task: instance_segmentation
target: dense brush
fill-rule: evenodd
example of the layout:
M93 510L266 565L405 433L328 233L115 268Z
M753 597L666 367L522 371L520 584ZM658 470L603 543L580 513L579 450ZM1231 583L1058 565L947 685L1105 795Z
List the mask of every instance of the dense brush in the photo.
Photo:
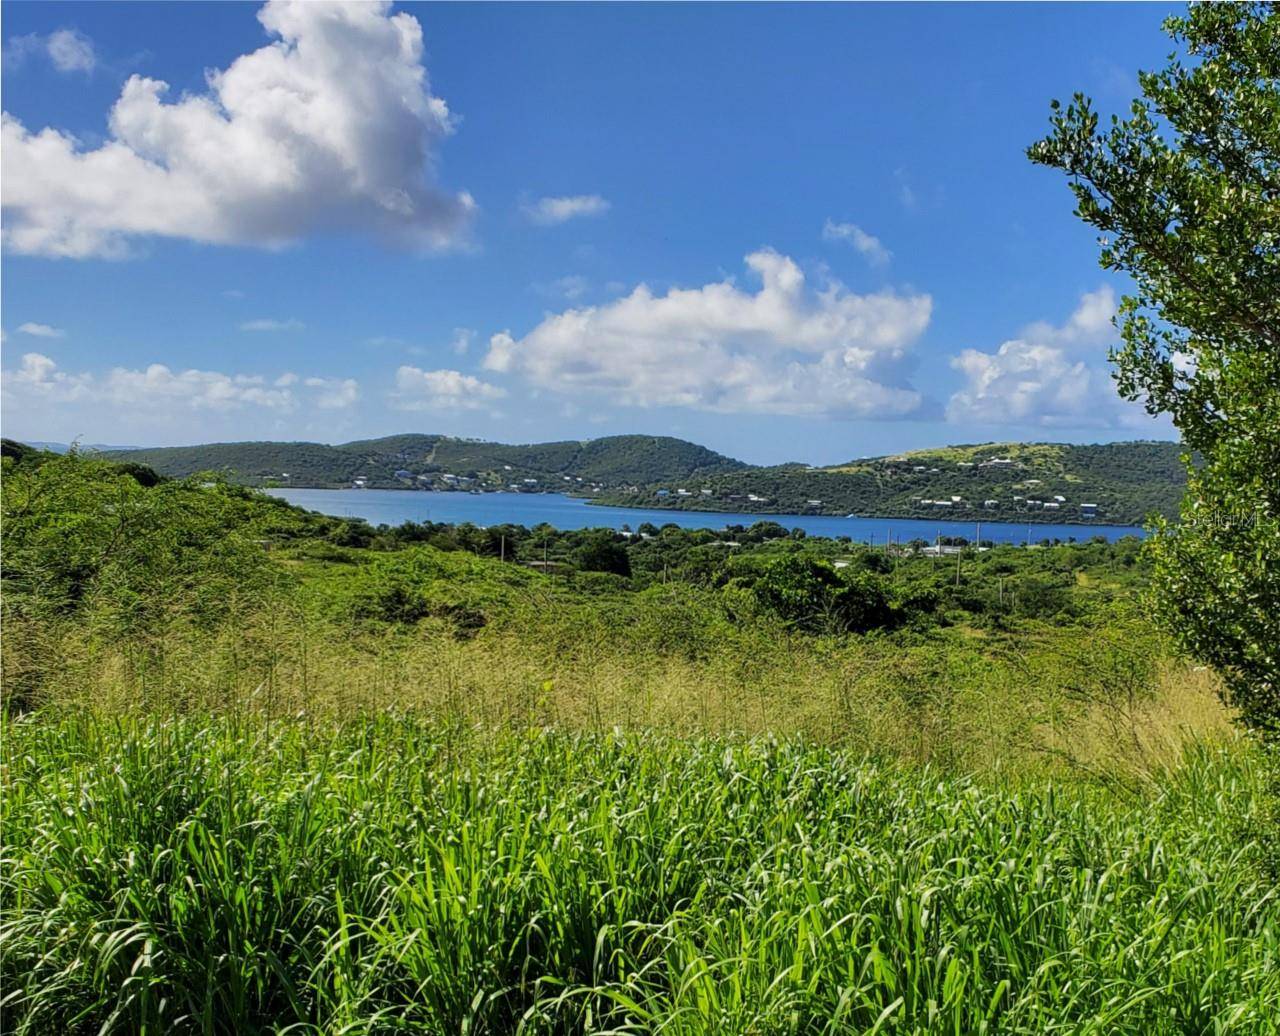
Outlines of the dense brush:
M1259 779L1247 750L1198 748L1138 801L1090 785L1034 783L1014 789L785 741L608 734L476 735L386 716L321 729L299 722L217 719L16 722L6 738L3 1003L6 1029L21 1032L569 1032L1258 1033L1275 1031L1280 1012L1280 916L1273 889L1258 881L1241 828L1254 808Z

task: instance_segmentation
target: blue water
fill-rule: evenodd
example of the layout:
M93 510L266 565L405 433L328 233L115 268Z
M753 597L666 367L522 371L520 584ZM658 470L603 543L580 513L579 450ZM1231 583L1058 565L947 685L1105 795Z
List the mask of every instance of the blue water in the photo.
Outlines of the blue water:
M686 528L721 529L728 525L749 525L760 520L775 521L787 528L800 528L810 535L829 537L848 536L858 542L884 543L891 534L895 542L951 535L976 540L977 522L874 518L847 518L826 516L677 511L590 505L587 500L556 494L433 492L408 490L276 489L267 491L300 507L334 516L363 518L374 524L397 525L410 520L486 526L509 523L531 527L544 522L560 529L637 527L647 521L659 526L670 522ZM1003 543L1035 543L1047 538L1083 540L1100 535L1112 541L1128 535L1145 535L1140 527L1097 524L1026 524L981 522L982 539Z

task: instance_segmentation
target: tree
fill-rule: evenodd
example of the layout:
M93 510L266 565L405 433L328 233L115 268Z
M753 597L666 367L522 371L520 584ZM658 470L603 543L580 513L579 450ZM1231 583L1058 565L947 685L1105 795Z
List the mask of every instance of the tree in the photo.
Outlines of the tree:
M745 591L750 593L758 605L797 629L814 633L865 632L894 625L898 617L893 610L882 582L869 573L843 574L825 560L808 553L793 553L758 561L751 557L736 566L738 572L727 585L730 595Z
M627 577L631 575L630 560L625 546L615 538L611 532L599 531L588 534L575 552L575 560L579 568L584 571L603 572Z
M1245 724L1280 742L1280 8L1271 4L1192 4L1186 16L1166 20L1165 31L1188 52L1184 61L1173 55L1164 70L1139 74L1142 97L1103 130L1089 100L1079 93L1065 110L1054 101L1050 135L1029 148L1030 159L1068 174L1079 217L1101 232L1101 266L1131 276L1134 290L1122 300L1117 320L1123 345L1112 353L1120 393L1155 414L1169 414L1185 445L1189 479L1178 525L1157 519L1153 528L1154 594L1158 612L1187 651L1217 669Z

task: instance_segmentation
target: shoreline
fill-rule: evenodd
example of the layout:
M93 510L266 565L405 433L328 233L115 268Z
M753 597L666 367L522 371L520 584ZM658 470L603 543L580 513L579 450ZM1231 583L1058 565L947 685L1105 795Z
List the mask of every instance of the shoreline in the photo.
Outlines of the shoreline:
M506 524L533 526L544 523L560 528L599 528L634 529L643 524L670 524L715 530L772 521L788 529L802 528L810 536L880 541L891 532L905 539L931 540L938 535L975 539L980 524L984 541L1025 543L1056 539L1084 541L1096 534L1112 541L1125 536L1146 537L1143 526L1125 523L1083 523L961 518L821 515L780 512L741 512L623 507L562 493L538 492L473 493L462 491L291 488L266 491L305 509L393 526L406 521L432 521L440 524L488 526Z
M761 520L776 518L876 521L938 522L954 525L1040 525L1106 529L1132 529L1145 531L1144 521L1087 521L1079 518L1033 512L1007 517L985 512L983 516L936 515L930 512L916 513L877 513L857 514L815 511L801 512L770 510L737 511L723 508L687 506L681 507L625 503L612 499L603 500L587 495L546 490L437 490L406 486L365 487L308 485L273 485L249 487L272 493L302 491L340 492L355 494L402 492L427 497L496 496L556 497L583 502L584 506L690 515L704 514L734 515Z

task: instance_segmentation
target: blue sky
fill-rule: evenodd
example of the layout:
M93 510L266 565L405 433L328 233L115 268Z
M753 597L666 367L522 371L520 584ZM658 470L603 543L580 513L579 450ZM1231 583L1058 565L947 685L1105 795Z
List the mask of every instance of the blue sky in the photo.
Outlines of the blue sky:
M830 461L921 446L1000 439L1105 440L1172 436L1169 428L1116 398L1106 368L1111 313L1125 283L1098 270L1093 234L1076 220L1063 178L1027 163L1022 149L1046 130L1049 100L1083 89L1106 111L1122 111L1136 91L1136 69L1158 67L1172 45L1159 29L1163 5L553 6L546 5L6 4L4 29L3 290L5 435L147 445L249 438L342 440L412 430L528 441L634 432L677 434L751 461Z

